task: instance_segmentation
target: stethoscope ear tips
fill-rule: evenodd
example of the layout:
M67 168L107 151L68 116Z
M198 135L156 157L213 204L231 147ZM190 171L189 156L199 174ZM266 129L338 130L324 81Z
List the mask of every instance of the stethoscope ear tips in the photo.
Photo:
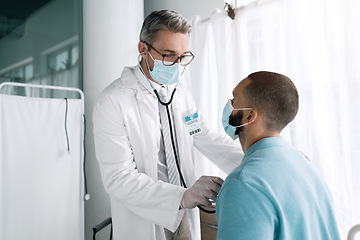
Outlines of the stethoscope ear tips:
M84 200L88 201L90 198L90 194L85 194L84 199Z

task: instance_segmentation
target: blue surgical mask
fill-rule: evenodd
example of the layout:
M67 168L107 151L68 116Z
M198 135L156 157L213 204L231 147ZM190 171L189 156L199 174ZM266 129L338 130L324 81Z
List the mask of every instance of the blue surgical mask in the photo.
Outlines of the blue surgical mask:
M237 136L239 135L235 134L236 130L237 127L241 127L249 124L250 123L245 123L238 126L231 126L229 123L229 118L233 110L252 110L252 108L239 108L235 109L233 108L231 100L229 100L224 107L223 111L222 120L222 124L226 133L234 140L235 140L239 137Z
M184 66L180 65L180 63L175 63L174 65L168 66L163 65L161 60L154 59L149 52L150 57L153 59L154 63L153 70L151 71L148 65L149 72L152 78L159 83L165 85L170 85L179 82L182 74L184 70Z

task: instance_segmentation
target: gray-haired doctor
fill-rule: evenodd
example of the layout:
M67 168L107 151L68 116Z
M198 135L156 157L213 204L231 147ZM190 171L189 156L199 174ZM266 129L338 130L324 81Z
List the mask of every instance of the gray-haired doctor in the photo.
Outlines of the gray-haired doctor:
M217 177L205 176L196 179L194 171L194 147L227 173L239 165L243 155L240 146L225 135L211 131L206 125L189 92L181 83L181 76L194 57L189 48L189 35L191 27L188 21L175 12L166 10L152 12L144 21L138 46L140 63L133 67L125 67L120 78L116 80L105 89L95 105L93 115L96 156L99 164L104 186L110 197L115 240L124 239L200 239L200 226L198 205L211 205L209 199L215 200L223 180Z

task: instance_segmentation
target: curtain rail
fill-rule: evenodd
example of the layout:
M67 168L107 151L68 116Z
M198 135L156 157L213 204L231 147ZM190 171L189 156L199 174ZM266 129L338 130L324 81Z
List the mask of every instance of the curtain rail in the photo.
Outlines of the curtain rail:
M84 95L82 91L80 89L76 88L65 87L55 86L44 85L32 84L21 83L9 82L4 82L0 84L0 91L5 86L10 86L23 87L27 87L38 88L55 90L64 91L70 91L79 93L80 97L82 101L82 113L84 113Z

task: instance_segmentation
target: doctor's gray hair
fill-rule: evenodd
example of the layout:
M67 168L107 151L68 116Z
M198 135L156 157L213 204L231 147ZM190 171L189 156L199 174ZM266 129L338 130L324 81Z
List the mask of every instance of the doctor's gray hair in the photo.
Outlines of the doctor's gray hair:
M190 34L191 30L191 23L186 19L176 12L168 10L162 10L158 11L155 11L148 15L144 21L142 27L140 34L140 41L144 41L150 44L152 44L156 39L157 32L160 30L167 30L171 32L177 33Z

